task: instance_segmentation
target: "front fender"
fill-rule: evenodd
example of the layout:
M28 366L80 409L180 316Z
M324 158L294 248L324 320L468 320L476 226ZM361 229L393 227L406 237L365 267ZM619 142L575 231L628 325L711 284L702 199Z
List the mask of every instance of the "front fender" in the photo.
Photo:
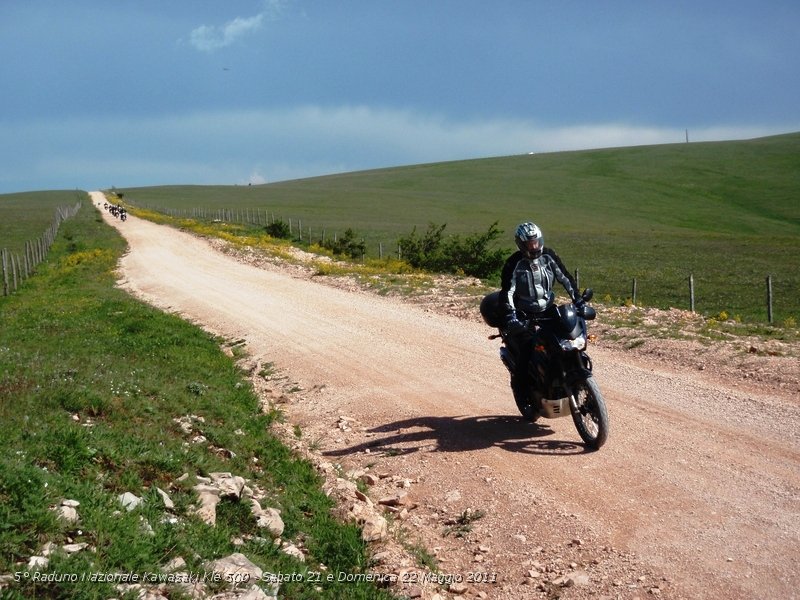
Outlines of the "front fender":
M586 352L580 352L580 356L583 368L589 371L590 376L593 369L591 359Z
M578 368L570 370L566 375L566 382L569 387L573 387L578 383L586 380L592 376L591 370L582 367L578 367Z

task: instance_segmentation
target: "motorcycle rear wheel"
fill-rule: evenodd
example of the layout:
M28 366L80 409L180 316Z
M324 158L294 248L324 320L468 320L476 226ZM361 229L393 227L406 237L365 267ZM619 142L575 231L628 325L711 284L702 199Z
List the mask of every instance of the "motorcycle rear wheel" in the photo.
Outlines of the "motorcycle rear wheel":
M592 450L596 450L603 446L607 439L609 430L609 419L605 402L599 389L592 376L576 384L570 399L570 407L574 423L584 443Z

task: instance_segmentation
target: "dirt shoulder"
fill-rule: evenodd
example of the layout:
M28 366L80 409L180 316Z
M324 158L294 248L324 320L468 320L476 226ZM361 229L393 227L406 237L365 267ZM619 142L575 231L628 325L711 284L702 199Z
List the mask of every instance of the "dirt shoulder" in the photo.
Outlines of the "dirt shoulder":
M417 597L560 598L786 598L795 596L799 570L800 422L796 358L678 341L612 341L601 316L594 328L601 338L591 351L597 379L607 401L613 426L608 444L598 452L586 452L569 418L528 424L518 419L490 330L478 320L473 301L451 293L408 301L367 293L351 282L319 277L299 264L277 264L266 256L225 254L213 243L132 217L117 226L131 245L120 266L121 285L154 305L170 310L230 339L246 339L253 379L265 402L278 404L288 416L286 441L318 464L347 519L375 513L389 520L389 532L373 541L377 572L395 575L397 591Z

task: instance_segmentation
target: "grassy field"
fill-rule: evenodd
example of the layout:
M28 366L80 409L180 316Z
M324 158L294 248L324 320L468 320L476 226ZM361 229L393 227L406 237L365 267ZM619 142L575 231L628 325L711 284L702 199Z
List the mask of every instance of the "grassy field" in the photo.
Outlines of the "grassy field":
M184 321L144 305L115 287L113 270L125 246L124 240L103 222L88 200L76 217L65 222L47 260L16 294L0 299L0 576L11 576L10 589L0 590L1 598L136 598L135 593L120 594L111 584L88 581L91 574L163 573L167 562L181 556L190 575L207 573L207 561L240 552L268 572L308 574L324 564L331 574L364 572L368 559L357 527L338 523L330 514L331 504L312 465L297 459L269 431L279 413L261 413L256 395L231 358L220 350L224 340L216 339ZM196 478L214 472L231 472L267 492L262 505L280 509L286 526L283 539L301 542L309 556L304 564L280 552L270 536L257 528L246 503L224 500L218 506L216 527L205 524L192 511ZM324 583L320 592L307 582L282 583L281 598L389 598L387 594L366 583ZM53 509L66 499L78 501L79 523L70 524L58 519ZM127 491L145 500L142 506L128 513L117 499ZM26 566L49 543L55 544L46 567ZM174 419L192 415L193 432L184 431ZM168 509L155 488L167 491L176 507ZM86 549L70 553L61 548L68 544L87 544ZM208 590L221 591L224 583L216 582Z
M31 192L0 195L0 249L5 248L11 251L19 253L23 251L25 242L40 237L53 221L57 207L75 206L76 202L86 197L85 192L70 190L66 191L53 191Z
M582 286L594 287L598 298L620 303L630 299L633 279L637 280L637 303L664 308L689 308L689 275L694 275L696 310L712 316L720 313L750 321L766 321L766 276L773 277L775 322L797 322L800 313L800 133L746 141L681 144L517 156L400 167L255 186L177 186L123 189L126 199L140 205L177 208L258 208L284 220L299 219L317 235L353 228L366 239L374 256L381 241L386 249L393 249L399 236L426 229L429 223L447 224L446 233L483 232L497 220L511 249L514 226L524 220L534 220L544 229L546 243L557 250L571 270L579 269Z

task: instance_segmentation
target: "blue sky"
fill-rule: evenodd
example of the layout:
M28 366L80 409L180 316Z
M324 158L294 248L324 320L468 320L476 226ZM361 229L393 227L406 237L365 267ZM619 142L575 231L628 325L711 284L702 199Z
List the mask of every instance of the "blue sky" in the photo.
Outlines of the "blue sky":
M524 153L684 141L686 128L692 141L742 139L800 130L800 3L795 0L534 1L412 0L0 0L0 193L44 189L90 189L171 184L236 184L259 183L390 166Z

